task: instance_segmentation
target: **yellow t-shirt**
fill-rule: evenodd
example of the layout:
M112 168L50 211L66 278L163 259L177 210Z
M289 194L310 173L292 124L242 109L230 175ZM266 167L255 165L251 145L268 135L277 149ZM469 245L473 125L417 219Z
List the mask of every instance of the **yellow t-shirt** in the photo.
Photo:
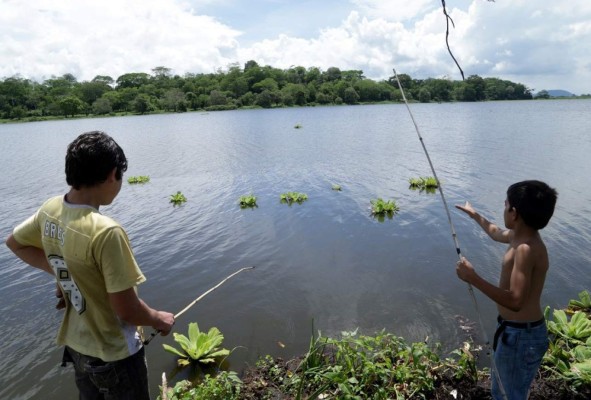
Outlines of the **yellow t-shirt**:
M13 236L20 244L34 246L43 249L68 300L64 317L57 336L57 344L66 345L83 354L100 358L105 361L116 361L127 357L138 351L142 345L141 338L137 327L129 325L118 319L110 305L108 294L126 290L144 282L145 278L135 260L127 235L120 225L91 206L68 204L61 195L50 199L31 217L15 228Z

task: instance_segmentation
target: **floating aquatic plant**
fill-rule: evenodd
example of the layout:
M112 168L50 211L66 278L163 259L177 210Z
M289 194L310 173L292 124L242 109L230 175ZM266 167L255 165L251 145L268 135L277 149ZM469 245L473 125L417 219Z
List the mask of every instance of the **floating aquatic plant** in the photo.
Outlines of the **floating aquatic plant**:
M301 204L309 198L306 194L297 192L287 192L280 195L280 200L282 203L286 203L290 205L294 202Z
M186 198L180 191L177 191L177 193L170 196L170 202L174 204L175 206L180 205L188 200Z
M165 350L180 357L177 362L179 366L185 366L190 364L192 360L201 363L210 363L214 362L216 357L225 356L229 355L229 350L218 347L222 344L224 337L218 328L213 327L206 333L200 331L197 322L189 323L188 332L188 337L178 333L173 333L174 340L181 346L181 351L169 345L163 344Z
M302 127L302 125L298 123L293 127L296 129L301 129Z
M332 190L339 191L341 191L342 190L341 185L335 184L332 185Z
M370 201L371 205L371 211L373 215L387 215L387 214L391 215L396 214L399 210L399 208L394 200L388 200L386 201L381 198L378 198Z
M409 178L409 187L412 189L416 189L425 190L428 192L434 192L438 185L437 180L433 177L421 177L417 178Z
M256 204L257 199L256 196L252 195L245 195L240 197L239 202L241 208L251 208L258 207L257 202Z
M132 176L127 179L127 180L129 184L141 184L149 182L150 179L149 176Z

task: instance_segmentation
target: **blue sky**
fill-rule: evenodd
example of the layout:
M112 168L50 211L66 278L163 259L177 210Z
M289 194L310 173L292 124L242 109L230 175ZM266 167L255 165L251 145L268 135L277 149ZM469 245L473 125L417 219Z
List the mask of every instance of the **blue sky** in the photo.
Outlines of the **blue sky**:
M80 81L92 79L95 75L108 75L115 78L126 72L150 72L156 66L166 66L177 74L215 72L237 62L242 65L249 60L279 68L288 68L293 65L326 69L332 66L363 71L366 77L377 80L392 76L392 68L420 79L428 77L462 79L445 46L445 23L440 0L185 0L27 0L0 0L0 78L19 74L23 77L39 80L71 73ZM591 93L591 0L445 0L456 25L450 32L450 45L467 76L475 74L485 77L496 77L522 83L535 91L543 89L565 89L577 94Z

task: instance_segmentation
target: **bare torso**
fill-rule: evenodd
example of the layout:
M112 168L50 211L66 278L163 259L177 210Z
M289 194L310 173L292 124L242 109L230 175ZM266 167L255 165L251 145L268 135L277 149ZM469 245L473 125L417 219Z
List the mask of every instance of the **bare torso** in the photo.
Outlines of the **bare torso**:
M524 275L524 300L523 305L519 311L513 311L505 307L498 305L499 314L506 320L519 321L536 321L543 317L540 301L547 271L549 267L548 257L546 247L538 233L534 236L523 240L513 237L503 258L499 287L505 290L511 290L512 274L517 270L516 263L516 254L517 250L520 245L529 246L530 249L527 267L522 268Z

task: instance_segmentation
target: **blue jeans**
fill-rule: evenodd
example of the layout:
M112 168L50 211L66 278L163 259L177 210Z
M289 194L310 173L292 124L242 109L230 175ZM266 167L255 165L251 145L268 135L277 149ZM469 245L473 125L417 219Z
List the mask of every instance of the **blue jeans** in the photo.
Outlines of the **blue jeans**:
M494 356L495 365L501 380L503 388L508 400L523 400L527 399L530 386L538 370L549 344L545 321L534 327L521 327L505 326L498 337L497 347ZM504 400L503 395L493 371L492 380L492 395L494 400ZM505 323L512 324L509 320Z
M75 370L75 378L80 400L150 400L145 352L143 347L133 355L121 360L110 362L105 362L98 358L84 355L66 346L64 353L64 363L69 361L73 362Z

